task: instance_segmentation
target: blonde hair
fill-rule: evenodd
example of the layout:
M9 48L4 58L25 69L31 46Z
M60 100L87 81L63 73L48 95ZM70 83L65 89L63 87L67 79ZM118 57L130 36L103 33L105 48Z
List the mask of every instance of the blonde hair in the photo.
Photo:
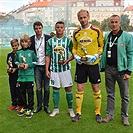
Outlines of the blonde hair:
M10 43L12 47L13 43L16 43L17 42L19 46L18 39L14 38L16 39L11 40Z
M27 41L30 47L31 41L30 37L26 34L22 35L24 36L21 36L20 40L20 44L25 41L26 43Z
M79 14L82 12L86 12L88 16L90 16L88 11L83 9L82 8L79 12L78 10L77 17L79 17Z

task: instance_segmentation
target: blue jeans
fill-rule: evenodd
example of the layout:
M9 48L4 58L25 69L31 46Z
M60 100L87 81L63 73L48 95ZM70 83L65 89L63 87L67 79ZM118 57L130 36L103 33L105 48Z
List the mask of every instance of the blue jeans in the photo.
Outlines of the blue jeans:
M42 104L44 104L44 106L46 109L49 105L48 106L49 102L50 90L49 83L50 79L46 76L45 68L44 64L43 66L36 66L35 69L35 75L36 89L37 103L37 107L42 108ZM44 90L41 89L44 87ZM44 95L43 97L43 93L44 91Z

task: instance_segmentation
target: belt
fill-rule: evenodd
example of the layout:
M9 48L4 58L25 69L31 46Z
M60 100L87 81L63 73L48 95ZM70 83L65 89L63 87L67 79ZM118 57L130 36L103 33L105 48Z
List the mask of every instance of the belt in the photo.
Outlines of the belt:
M45 65L35 65L38 67L45 67Z
M107 64L112 67L117 67L117 65L113 65Z

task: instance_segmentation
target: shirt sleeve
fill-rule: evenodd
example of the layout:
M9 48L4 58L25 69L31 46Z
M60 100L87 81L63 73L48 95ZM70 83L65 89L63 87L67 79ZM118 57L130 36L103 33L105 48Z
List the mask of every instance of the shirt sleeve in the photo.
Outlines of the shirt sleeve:
M78 52L77 51L77 40L75 38L75 31L73 34L72 41L73 45L72 49L72 53Z
M104 43L103 31L102 33L101 29L99 29L99 37L98 38L99 48L98 52L99 50L102 54L103 51Z
M46 56L50 56L52 53L52 45L48 39L46 47Z

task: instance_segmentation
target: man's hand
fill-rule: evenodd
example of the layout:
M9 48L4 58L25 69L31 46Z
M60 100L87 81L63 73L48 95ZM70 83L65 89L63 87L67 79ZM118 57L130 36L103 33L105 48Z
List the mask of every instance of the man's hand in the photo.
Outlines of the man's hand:
M125 80L131 78L131 75L125 74L123 78Z
M74 57L77 63L82 63L81 58L80 56L76 55L74 55Z
M91 57L90 62L94 63L99 57L99 54L95 54Z
M49 79L50 77L50 72L46 70L46 75Z

